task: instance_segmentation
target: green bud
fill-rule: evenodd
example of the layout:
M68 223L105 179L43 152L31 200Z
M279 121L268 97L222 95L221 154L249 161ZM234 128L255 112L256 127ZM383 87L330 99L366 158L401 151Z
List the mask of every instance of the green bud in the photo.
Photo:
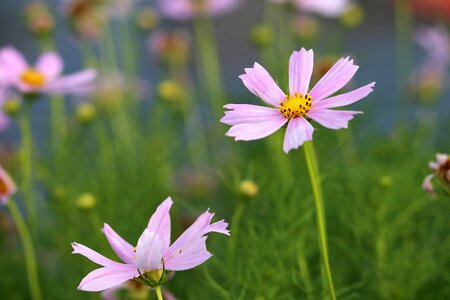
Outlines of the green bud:
M90 193L85 193L81 195L80 195L76 201L78 207L83 210L89 210L96 206L96 199L94 195Z
M3 105L3 109L6 114L12 117L16 116L20 110L21 108L21 103L20 99L16 98L8 98Z
M274 37L275 33L273 27L269 24L260 24L255 26L251 29L250 36L250 41L252 45L259 49L263 49L273 44L274 40Z
M80 122L85 124L89 123L95 119L97 114L96 111L95 106L91 103L81 103L83 104L78 105L76 109L76 114L77 118Z
M254 198L258 193L259 192L259 188L255 182L251 180L247 179L242 181L241 181L239 185L239 189L240 193L246 197L250 198Z

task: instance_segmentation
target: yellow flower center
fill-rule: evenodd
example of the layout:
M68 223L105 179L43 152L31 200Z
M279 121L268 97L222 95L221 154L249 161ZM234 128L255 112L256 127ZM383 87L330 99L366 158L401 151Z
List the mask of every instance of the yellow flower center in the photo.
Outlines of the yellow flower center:
M44 74L34 69L28 69L21 74L21 80L25 83L33 87L40 87L44 85L46 81Z
M286 118L290 119L306 115L306 113L310 110L312 103L312 98L308 94L304 95L296 93L293 95L287 95L285 101L281 103L279 110Z

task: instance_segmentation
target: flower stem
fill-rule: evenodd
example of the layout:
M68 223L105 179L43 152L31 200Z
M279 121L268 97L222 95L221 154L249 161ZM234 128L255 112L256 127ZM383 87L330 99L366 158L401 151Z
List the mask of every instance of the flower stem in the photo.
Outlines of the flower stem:
M219 117L222 113L223 98L222 81L220 66L219 55L216 45L213 25L210 19L206 16L197 16L194 20L194 30L198 48L199 50L199 58L202 69L202 75L206 85L207 97L212 101L211 105L216 116Z
M27 213L30 218L31 225L36 219L36 213L32 195L32 136L30 124L31 120L31 113L32 103L28 103L28 100L25 100L24 111L21 116L20 122L21 136L20 160L21 184L21 188L23 192L23 196L27 209Z
M312 189L313 191L316 213L317 223L317 227L319 235L319 243L322 257L322 261L325 272L326 278L331 299L335 300L336 296L333 283L331 271L329 263L326 230L326 225L324 213L323 201L323 197L321 187L321 182L317 160L313 144L312 142L306 142L303 147L304 151Z
M14 222L18 228L19 234L23 244L25 255L26 268L28 281L31 294L33 300L41 300L42 298L39 285L38 275L36 261L31 237L25 222L20 212L12 198L8 203L8 207Z
M155 289L157 296L158 300L163 300L162 291L161 293L161 288L158 284L157 288L156 286Z

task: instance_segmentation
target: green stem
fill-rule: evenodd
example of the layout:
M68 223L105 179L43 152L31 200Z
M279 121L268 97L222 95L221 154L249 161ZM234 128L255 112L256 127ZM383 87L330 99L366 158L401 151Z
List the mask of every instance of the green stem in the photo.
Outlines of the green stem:
M31 113L32 103L29 103L30 100L25 100L24 106L24 110L20 118L21 139L20 158L21 183L21 187L23 194L24 201L27 207L27 213L30 219L32 225L36 219L36 214L35 205L33 201L32 192L32 134L30 125L31 119Z
M323 197L321 187L321 182L317 160L313 144L312 142L306 142L303 147L305 154L306 162L307 166L314 197L315 206L317 221L317 227L319 235L319 243L322 257L322 261L325 272L326 278L331 299L335 300L336 298L329 261L328 252L325 216L323 204Z
M157 295L158 300L163 300L163 298L161 288L162 287L158 286L154 288L156 289L155 290Z
M37 267L33 245L31 237L25 222L20 212L12 198L8 202L8 207L14 222L18 228L19 234L23 244L25 255L26 268L28 281L32 299L37 300L41 300L42 298L40 290L38 276Z
M240 221L243 215L245 209L245 205L244 200L241 199L238 203L236 207L232 217L231 230L232 234L231 239L229 243L228 254L229 252L229 263L232 269L235 265L235 257L237 245L238 237L238 233L239 229Z
M205 16L197 16L194 21L194 25L195 35L198 46L200 59L203 71L203 78L206 84L206 91L213 107L213 111L218 118L222 113L223 98L222 81L218 51L216 45L214 37L214 29L210 19Z

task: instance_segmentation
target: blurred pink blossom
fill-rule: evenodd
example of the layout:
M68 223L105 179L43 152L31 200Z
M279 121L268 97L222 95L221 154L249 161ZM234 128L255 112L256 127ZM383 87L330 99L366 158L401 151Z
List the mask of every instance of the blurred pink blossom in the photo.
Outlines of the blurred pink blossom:
M308 93L308 91L313 69L314 57L313 49L308 51L303 48L299 51L294 51L290 58L289 65L289 87L290 93L286 95L263 67L256 62L253 68L246 68L245 73L240 77L247 89L265 102L269 107L246 104L227 104L224 108L229 109L221 120L221 122L232 126L226 134L236 140L246 141L260 139L272 134L288 123L285 135L283 150L287 153L292 149L298 148L306 141L312 140L314 129L309 121L311 119L325 127L332 129L347 128L349 121L360 111L333 110L332 108L342 107L359 101L371 93L375 84L374 82L355 90L336 96L331 96L341 89L352 79L359 67L353 64L353 60L346 58L341 58L318 82Z
M7 92L5 88L1 87L0 88L0 132L4 131L5 129L9 127L11 121L9 116L4 112L4 106L7 99Z
M270 0L271 2L278 3L293 3L300 11L308 13L316 13L325 17L332 18L337 17L343 14L348 8L351 3L351 0Z
M88 69L69 75L65 76L61 75L64 63L61 57L56 52L44 52L38 59L34 66L29 65L22 54L15 48L9 46L0 49L0 67L4 72L3 76L4 84L14 87L18 91L25 94L32 93L57 94L77 94L89 92L96 77L96 70Z
M4 205L7 204L8 199L16 192L16 187L14 182L5 170L0 166L0 204Z
M229 235L227 228L228 224L222 220L211 224L212 219L214 215L207 210L170 246L171 223L169 212L173 202L169 197L160 205L150 219L148 224L138 241L135 248L118 235L108 224L104 224L103 232L112 248L117 255L125 263L119 263L111 260L83 245L76 243L72 244L74 254L80 254L103 267L90 272L81 282L78 289L86 291L103 291L138 277L149 282L153 281L158 285L159 281L163 280L165 270L172 271L188 270L202 264L213 255L206 250L207 233L216 232Z
M178 20L184 20L193 18L196 15L205 15L216 16L224 14L232 11L239 7L243 2L243 0L159 0L157 3L162 15L166 16L166 17Z
M431 181L435 178L442 181L444 185L450 187L450 156L446 154L438 153L436 156L436 161L429 162L429 167L432 173L426 176L423 182L422 187L425 191L429 193L433 193L434 189Z

